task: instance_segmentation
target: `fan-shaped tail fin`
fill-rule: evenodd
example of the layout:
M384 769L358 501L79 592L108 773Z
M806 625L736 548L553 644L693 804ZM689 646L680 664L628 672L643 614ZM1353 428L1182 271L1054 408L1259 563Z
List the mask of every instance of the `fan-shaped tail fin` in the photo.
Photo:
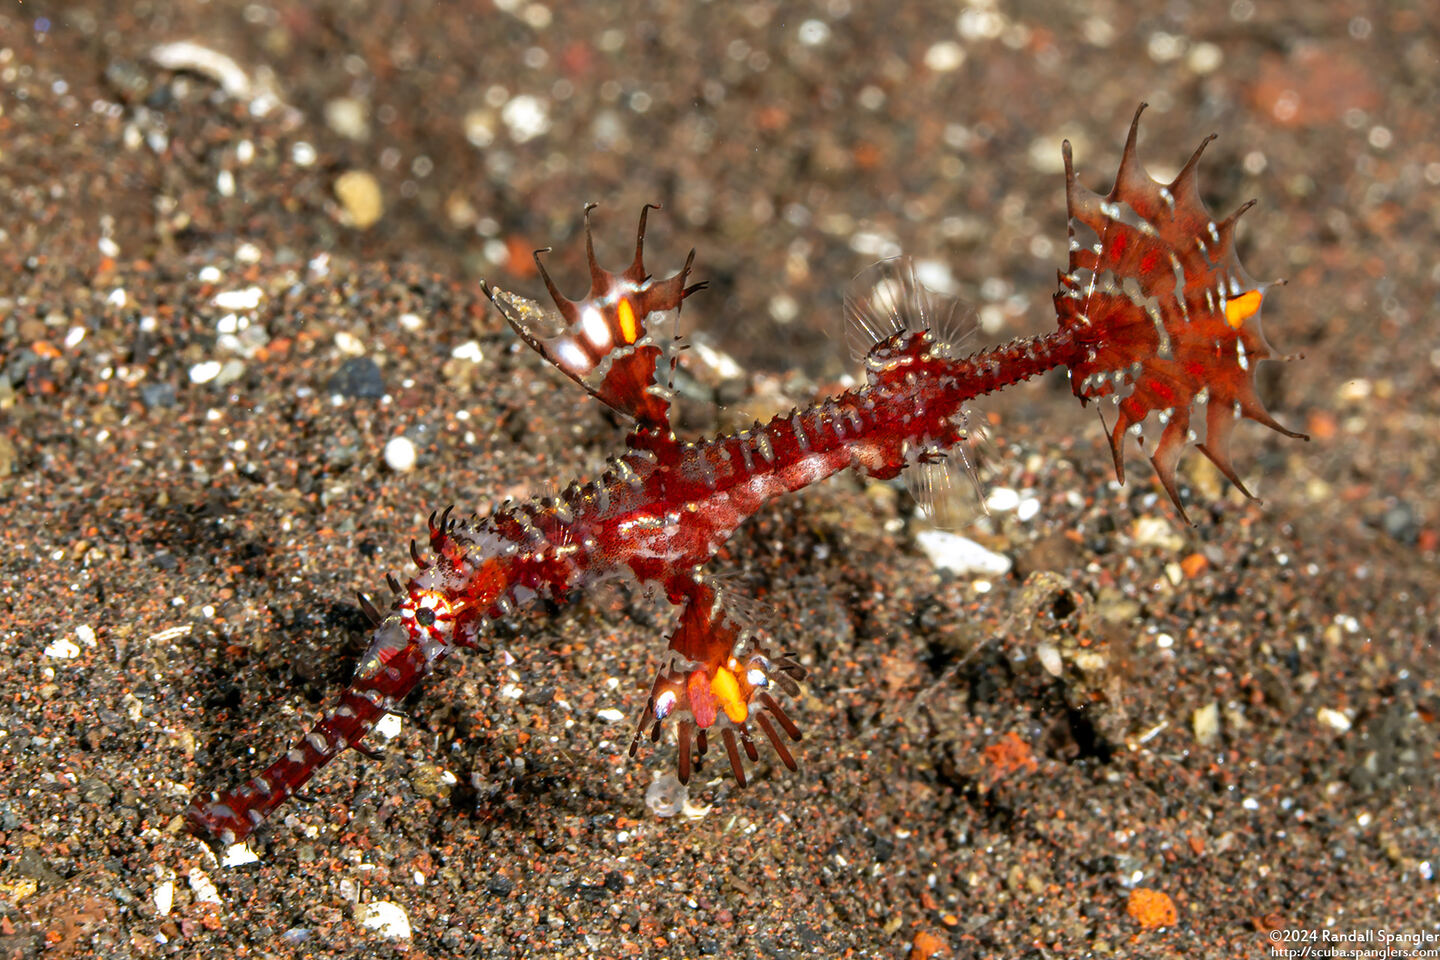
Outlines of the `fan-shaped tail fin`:
M1118 479L1124 482L1123 441L1128 432L1143 437L1147 417L1160 426L1149 456L1158 478L1184 517L1175 481L1176 466L1185 447L1193 443L1248 497L1230 458L1229 444L1235 423L1242 418L1254 420L1293 438L1309 439L1273 420L1256 393L1255 373L1258 362L1277 357L1261 327L1261 305L1272 284L1253 281L1238 260L1233 242L1236 223L1254 201L1247 202L1227 218L1217 221L1203 204L1196 185L1196 169L1203 150L1214 137L1206 137L1174 180L1163 184L1147 175L1137 158L1136 141L1142 103L1131 126L1113 189L1103 197L1078 184L1069 143L1063 144L1071 253L1054 298L1061 329L1073 336L1072 389L1082 402L1109 398L1117 407L1109 435ZM1203 437L1191 415L1196 403L1205 405Z

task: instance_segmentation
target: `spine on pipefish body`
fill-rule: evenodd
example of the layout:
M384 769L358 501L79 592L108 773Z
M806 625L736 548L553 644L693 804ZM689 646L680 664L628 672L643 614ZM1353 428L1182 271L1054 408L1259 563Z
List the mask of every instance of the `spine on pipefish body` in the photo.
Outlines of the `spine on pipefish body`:
M1075 396L1112 407L1108 436L1117 475L1123 482L1124 437L1152 429L1148 460L1178 512L1185 516L1174 474L1182 451L1192 443L1248 496L1230 457L1230 437L1237 422L1249 418L1296 438L1270 416L1254 391L1256 365L1275 356L1260 325L1261 307L1273 284L1255 283L1237 261L1233 241L1237 220L1251 204L1218 221L1205 209L1195 183L1204 141L1174 180L1161 184L1147 175L1136 157L1137 110L1113 189L1103 197L1081 187L1064 144L1070 251L1054 300L1059 325L1052 332L965 355L959 346L974 326L961 306L925 290L908 261L888 261L856 278L844 305L847 337L865 372L861 386L745 430L696 442L679 439L670 425L671 377L680 344L675 332L682 304L705 285L688 282L694 254L675 275L656 281L643 264L647 207L642 210L632 263L616 274L598 265L585 221L590 290L578 301L563 296L535 256L554 307L487 286L484 291L522 339L588 393L633 421L624 450L597 479L482 517L430 516L428 555L410 543L417 571L404 582L388 577L393 599L384 612L360 598L373 627L370 645L338 705L268 768L235 789L196 795L187 814L193 829L229 843L244 839L330 760L353 747L457 647L475 647L488 623L543 597L556 602L601 580L622 579L663 596L678 608L677 622L639 714L629 753L674 727L679 780L687 782L716 737L740 785L763 737L788 769L798 768L791 745L803 736L781 700L797 696L805 668L771 641L753 605L703 570L738 526L769 501L851 468L876 479L901 476L932 511L956 478L974 474L971 450L979 434L966 408L972 401L1059 367L1067 370Z

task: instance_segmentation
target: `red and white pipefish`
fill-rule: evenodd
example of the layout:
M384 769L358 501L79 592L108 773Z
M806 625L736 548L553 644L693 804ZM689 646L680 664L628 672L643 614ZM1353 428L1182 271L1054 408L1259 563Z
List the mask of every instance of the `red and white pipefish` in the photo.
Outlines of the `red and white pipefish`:
M865 370L863 385L742 432L695 442L680 440L671 428L669 382L676 350L675 324L683 302L705 285L689 283L693 255L674 277L653 280L644 265L645 208L632 263L618 274L598 266L586 227L591 289L580 301L565 298L540 266L554 309L486 285L485 292L524 341L595 397L633 420L625 451L600 478L481 517L430 516L428 557L410 545L418 571L403 583L388 577L395 598L384 613L360 598L374 626L371 642L339 704L266 770L234 789L195 796L187 814L193 829L231 844L244 839L325 764L361 739L455 648L475 646L488 624L542 597L557 601L600 580L623 577L664 595L680 612L629 749L675 725L681 782L717 733L738 782L745 784L744 756L757 760L757 730L792 771L797 766L789 743L802 735L780 700L797 693L804 668L777 652L738 599L702 571L737 527L769 501L851 468L875 479L968 469L966 403L1061 366L1081 403L1109 398L1115 407L1109 437L1117 476L1123 481L1123 441L1149 418L1159 436L1148 456L1160 482L1183 517L1174 474L1180 455L1192 442L1247 496L1229 456L1234 425L1245 417L1297 438L1271 418L1255 392L1256 365L1274 355L1262 332L1260 310L1270 284L1253 282L1239 263L1232 241L1237 221L1250 204L1217 222L1199 198L1195 172L1207 139L1170 184L1152 180L1136 159L1137 110L1113 189L1103 197L1080 187L1064 144L1070 257L1054 298L1059 327L1050 333L963 356L949 335L956 306L926 292L904 260L883 265L847 303L847 331Z

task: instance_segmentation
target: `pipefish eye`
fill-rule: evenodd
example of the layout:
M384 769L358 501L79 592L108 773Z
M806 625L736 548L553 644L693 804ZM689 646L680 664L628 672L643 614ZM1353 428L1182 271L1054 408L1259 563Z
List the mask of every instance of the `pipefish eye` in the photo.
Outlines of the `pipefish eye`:
M419 607L415 613L415 619L421 625L427 627L433 626L436 621L436 615L434 609L427 607Z

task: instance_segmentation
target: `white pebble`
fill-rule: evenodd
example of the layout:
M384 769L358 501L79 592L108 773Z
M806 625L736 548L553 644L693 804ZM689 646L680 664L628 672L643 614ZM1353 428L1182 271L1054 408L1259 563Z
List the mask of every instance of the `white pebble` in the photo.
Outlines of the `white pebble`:
M232 867L245 865L259 861L259 856L245 843L237 843L231 845L224 850L220 862L222 867Z
M800 25L797 36L801 44L812 47L824 44L829 38L831 34L829 26L821 20L815 19L808 19Z
M414 468L417 458L417 452L413 442L401 435L388 441L384 449L384 460L389 468L398 473L408 472Z
M530 95L519 95L507 102L501 111L501 118L514 142L523 143L543 134L550 128L547 102Z
M1351 728L1352 724L1349 718L1342 712L1327 707L1323 707L1317 710L1317 719L1337 732L1342 733L1348 732Z
M347 331L342 330L335 333L334 340L335 346L341 353L351 356L359 356L364 354L365 350L363 342L353 334Z
M373 725L372 732L386 739L392 739L401 732L403 725L403 719L400 715L392 713L386 713Z
M94 647L97 645L96 640L96 633L92 626L82 624L75 629L76 636L86 647Z
M194 365L189 369L189 380L197 385L207 383L216 378L222 369L222 365L217 361L205 361Z
M168 916L173 906L174 884L173 880L166 880L157 886L154 891L153 898L158 916L163 917Z
M1167 520L1161 517L1144 516L1136 519L1132 525L1131 536L1138 545L1153 546L1174 552L1184 547L1186 541L1175 530Z
M195 868L190 871L188 878L188 883L197 902L206 903L220 904L221 900L218 890L215 885L202 870Z
M1028 497L1021 500L1018 504L1015 511L1017 519L1023 522L1031 519L1037 515L1040 509L1040 501L1034 497Z
M450 355L454 358L476 363L483 361L483 351L478 341L470 340L453 348Z
M952 41L941 41L929 47L924 57L925 66L935 72L951 72L959 68L965 61L966 55L965 51L959 44Z
M938 568L945 569L962 574L978 574L1001 575L1008 573L1012 566L1012 561L1007 557L989 550L971 540L946 531L922 530L916 534L916 540L922 550Z
M57 659L74 659L80 655L80 648L71 640L67 636L54 640L42 650L45 656Z
M244 310L255 309L259 304L263 296L263 292L259 286L251 286L241 290L224 291L216 294L212 301L213 305L225 310Z
M222 278L222 274L218 267L211 265L207 265L199 271L197 277L200 282L205 283L218 283Z
M997 487L992 490L986 499L985 504L988 510L992 512L1008 512L1016 509L1020 502L1019 494L1013 489L1002 487Z
M368 903L358 904L355 909L356 920L361 926L379 933L383 936L395 939L409 939L412 934L410 923L404 908L390 901L373 901Z
M124 307L127 302L127 295L124 288L117 288L108 295L106 301L108 305L116 307Z
M1054 677L1060 677L1063 673L1064 668L1062 655L1054 645L1043 641L1036 649L1037 658L1047 673Z
M597 719L607 723L618 723L623 722L626 718L625 714L617 709L613 708L608 708L598 711L596 715Z

